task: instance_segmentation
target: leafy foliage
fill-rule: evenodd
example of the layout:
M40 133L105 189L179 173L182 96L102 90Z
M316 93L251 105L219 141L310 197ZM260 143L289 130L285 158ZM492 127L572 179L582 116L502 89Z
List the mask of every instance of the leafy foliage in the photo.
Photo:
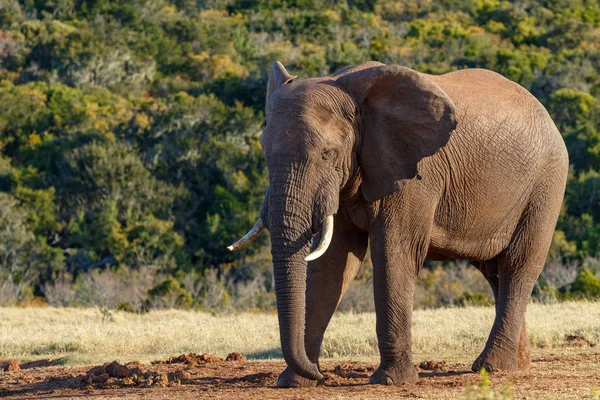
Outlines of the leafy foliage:
M600 298L600 278L598 278L592 270L585 268L581 268L578 272L575 281L565 287L561 288L563 292L566 292L566 298L589 298L596 299Z
M198 285L207 269L226 266L233 280L230 286L264 277L265 263L256 267L249 258L265 245L264 238L242 254L228 254L224 248L255 222L268 179L259 144L268 67L279 59L295 74L306 77L328 74L341 67L371 59L408 66L424 72L442 73L470 66L492 69L528 88L548 109L567 142L572 166L566 197L551 250L552 259L582 260L600 253L600 40L600 8L596 1L580 0L477 0L409 1L373 0L330 2L311 0L123 0L42 1L6 0L0 6L0 217L4 238L0 244L0 280L25 288L19 292L41 295L57 281L74 279L94 268L107 266L117 271L151 267L169 283L167 292L177 292L184 275L195 274ZM271 283L259 284L263 299L271 299L263 293ZM464 292L464 301L484 301ZM432 305L446 302L442 299L428 299ZM424 284L434 275L421 277Z

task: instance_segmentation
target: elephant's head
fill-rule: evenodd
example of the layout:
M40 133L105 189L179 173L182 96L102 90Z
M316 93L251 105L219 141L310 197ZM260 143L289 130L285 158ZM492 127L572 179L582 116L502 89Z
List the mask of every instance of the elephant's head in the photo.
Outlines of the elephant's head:
M376 201L400 189L405 182L416 176L418 162L424 157L432 155L447 142L455 124L453 103L441 89L424 75L404 67L390 66L372 62L346 68L329 77L296 82L280 63L276 61L271 68L266 97L266 126L261 140L269 174L269 186L258 223L247 235L229 249L234 250L250 242L266 227L271 233L275 283L282 350L286 361L299 375L312 379L321 379L317 366L308 360L304 346L305 300L307 262L325 253L333 233L333 216L339 208L340 192L349 186L356 187L358 178L363 198L368 202ZM313 235L321 231L320 240L315 250L309 255Z

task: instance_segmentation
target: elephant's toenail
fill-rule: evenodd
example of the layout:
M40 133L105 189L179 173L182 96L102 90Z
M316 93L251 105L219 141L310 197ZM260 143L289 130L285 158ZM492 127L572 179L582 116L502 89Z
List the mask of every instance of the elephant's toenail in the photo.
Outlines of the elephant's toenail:
M386 377L386 385L392 385L394 384L392 379L390 377Z

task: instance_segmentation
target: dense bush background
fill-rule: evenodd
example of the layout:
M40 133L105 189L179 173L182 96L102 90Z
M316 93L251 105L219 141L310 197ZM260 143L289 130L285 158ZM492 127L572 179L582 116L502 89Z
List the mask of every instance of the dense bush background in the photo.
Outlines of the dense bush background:
M1 0L0 9L0 304L47 302L53 305L106 305L135 309L154 307L197 307L213 310L274 307L266 236L245 252L228 254L224 247L244 233L255 222L267 181L259 140L264 119L263 106L268 67L277 59L302 78L328 74L343 66L373 59L437 74L468 67L490 68L526 87L547 107L567 142L572 166L566 196L545 273L536 288L535 296L546 301L565 297L600 296L600 7L597 0L500 1L496 0L362 0L342 2L309 0ZM419 279L418 307L489 302L489 291L479 273L462 263L428 264ZM340 307L359 310L372 308L368 264Z

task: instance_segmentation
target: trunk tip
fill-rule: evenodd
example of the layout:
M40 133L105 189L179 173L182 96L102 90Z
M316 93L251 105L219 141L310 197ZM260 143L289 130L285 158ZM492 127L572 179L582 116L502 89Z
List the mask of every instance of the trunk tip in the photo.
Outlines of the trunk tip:
M318 368L317 364L310 362L307 357L303 363L302 358L297 361L293 359L289 360L284 356L286 362L291 369L299 375L303 377L308 379L320 381L324 379L323 375L321 373Z
M315 380L317 381L321 381L325 378L324 377L316 366L312 366L314 367L307 370L296 370L292 368L297 374L307 379Z
M314 368L311 372L309 379L314 379L318 381L322 381L324 378L324 377L316 366L316 365L313 364Z

